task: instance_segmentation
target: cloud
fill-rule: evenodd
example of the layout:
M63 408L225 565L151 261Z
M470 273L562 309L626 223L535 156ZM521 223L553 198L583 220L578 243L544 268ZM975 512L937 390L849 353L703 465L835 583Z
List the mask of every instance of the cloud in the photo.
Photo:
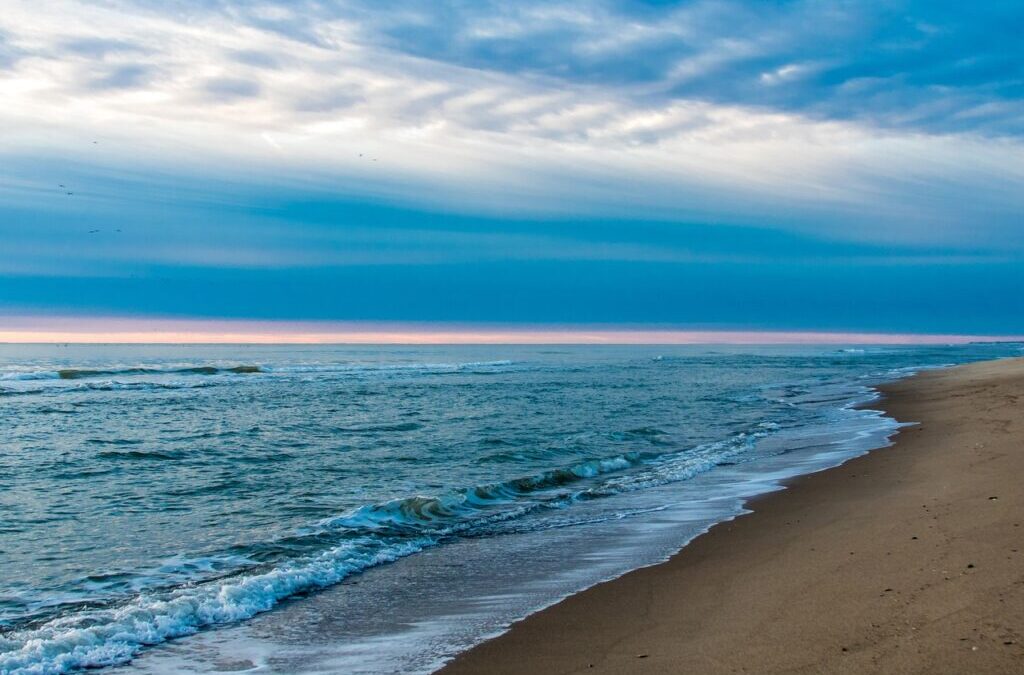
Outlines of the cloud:
M39 3L11 0L0 19L0 54L28 54L0 73L0 125L15 130L0 149L6 158L57 158L151 176L187 174L289 190L503 217L625 217L766 227L849 240L957 244L998 241L1019 250L1024 170L1021 160L1021 47L1011 39L1022 13L1009 3L966 8L946 2L889 4L826 2L746 3L720 0L674 3L623 1L490 3L350 2L175 2ZM243 101L245 113L221 104ZM102 137L99 148L81 140ZM9 198L31 201L31 192Z
M100 37L79 37L69 39L58 44L55 55L59 58L66 56L79 56L98 60L102 60L112 55L130 55L150 53L151 50L140 45L126 40L118 39L108 39Z
M263 37L255 43L276 42L277 49L255 48L246 40L229 57L258 68L280 68L283 60L297 66L289 42L308 51L296 69L353 62L378 71L410 64L402 56L493 75L541 78L573 87L623 87L635 105L664 105L680 99L765 108L830 120L858 120L877 125L931 132L970 131L991 134L1021 134L1024 47L1017 38L1024 23L1024 9L1017 3L991 2L975 5L943 1L887 3L797 2L751 4L735 0L653 3L592 0L580 2L396 2L383 9L375 1L315 2L311 0L291 3L179 2L170 4L115 2L114 7L147 20L141 28L115 21L109 28L197 37L201 32L191 27L220 25ZM64 52L105 55L119 49L139 49L132 36L65 38ZM90 13L71 3L69 13Z
M1024 133L1021 88L1024 77L1024 44L1018 39L1024 24L1024 6L1010 2L965 3L940 1L843 3L839 2L748 3L730 0L707 0L687 3L581 2L434 4L405 3L402 10L382 15L363 2L358 17L373 27L368 39L420 57L490 71L537 75L578 83L643 87L649 97L662 100L680 97L720 103L768 107L826 119L863 120L873 124L932 132L965 131L1018 135Z
M155 68L141 64L128 63L98 69L100 74L93 74L86 85L88 89L99 90L126 89L137 89L147 86L159 71Z
M10 43L7 35L0 29L0 69L4 69L11 68L15 63L20 55L20 51L13 47Z
M365 101L364 97L354 91L347 89L334 89L328 91L312 93L298 98L294 103L294 110L300 112L323 113L337 111L354 106Z
M225 101L259 96L261 90L260 84L256 81L238 78L224 77L209 79L204 83L203 88L213 99Z
M258 50L248 49L241 49L237 50L228 50L226 53L227 58L249 66L253 66L257 68L274 70L283 67L284 63L289 60L282 57L282 55L264 52Z

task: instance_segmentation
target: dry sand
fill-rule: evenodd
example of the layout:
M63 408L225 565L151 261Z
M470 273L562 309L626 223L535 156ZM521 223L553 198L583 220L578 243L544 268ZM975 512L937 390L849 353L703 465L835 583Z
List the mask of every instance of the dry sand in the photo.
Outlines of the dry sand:
M922 422L899 432L895 445L852 460L843 466L794 481L790 489L756 500L753 513L714 528L664 564L642 569L589 589L514 625L507 633L460 656L442 672L451 675L466 673L867 673L1024 673L1024 359L982 363L927 373L886 386L881 407L901 421Z

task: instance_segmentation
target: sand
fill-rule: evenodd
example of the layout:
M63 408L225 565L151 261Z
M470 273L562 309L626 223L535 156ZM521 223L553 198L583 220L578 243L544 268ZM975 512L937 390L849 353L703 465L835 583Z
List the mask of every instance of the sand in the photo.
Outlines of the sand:
M926 373L884 387L880 407L901 421L921 423L901 430L893 447L877 450L834 469L798 479L786 489L752 503L753 513L713 528L664 564L642 569L592 588L513 625L510 631L463 654L441 672L451 675L466 673L891 673L1024 673L1024 358L982 363Z

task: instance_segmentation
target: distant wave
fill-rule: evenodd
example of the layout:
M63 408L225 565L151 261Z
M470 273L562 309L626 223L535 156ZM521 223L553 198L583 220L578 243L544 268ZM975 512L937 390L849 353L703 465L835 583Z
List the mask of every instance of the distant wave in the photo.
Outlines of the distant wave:
M423 425L415 422L408 422L404 423L372 425L353 427L335 427L334 431L344 434L372 434L392 432L403 432L421 429Z
M173 368L134 367L117 369L98 369L70 368L54 370L29 371L21 372L9 372L0 374L0 380L12 381L59 380L74 380L101 377L147 375L213 375L229 373L238 374L250 374L264 372L259 366L251 365L241 365L229 367L197 366L193 367Z
M38 394L56 391L68 392L97 391L151 391L205 388L213 384L209 382L197 381L193 382L181 381L167 381L163 382L137 381L97 380L76 383L72 386L59 388L52 387L18 388L6 388L0 387L0 396L25 395Z
M362 363L318 364L254 365L217 366L203 365L176 367L163 367L137 366L107 369L69 368L28 371L12 371L0 373L0 381L78 380L104 377L186 375L206 376L223 375L334 373L429 371L472 371L476 369L491 369L514 365L508 360L456 363L390 363L380 364Z
M264 372L259 366L251 365L241 365L230 367L201 366L169 369L149 368L141 367L116 370L64 369L56 371L58 379L71 380L105 376L142 375L154 374L159 375L169 374L186 375L214 375L227 373L240 374L251 374Z
M349 373L370 372L439 371L443 372L454 371L471 371L475 369L490 369L515 365L512 360L495 360L493 361L467 362L403 363L349 363L327 364L292 364L276 366L263 366L264 372L275 373Z

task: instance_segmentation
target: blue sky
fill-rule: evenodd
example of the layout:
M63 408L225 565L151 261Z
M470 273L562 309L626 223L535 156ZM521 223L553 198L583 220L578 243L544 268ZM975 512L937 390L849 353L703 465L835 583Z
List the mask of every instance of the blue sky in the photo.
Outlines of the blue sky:
M266 319L662 325L730 328L1005 333L1024 333L1024 8L1019 2L436 2L6 1L0 22L0 316L69 315Z

